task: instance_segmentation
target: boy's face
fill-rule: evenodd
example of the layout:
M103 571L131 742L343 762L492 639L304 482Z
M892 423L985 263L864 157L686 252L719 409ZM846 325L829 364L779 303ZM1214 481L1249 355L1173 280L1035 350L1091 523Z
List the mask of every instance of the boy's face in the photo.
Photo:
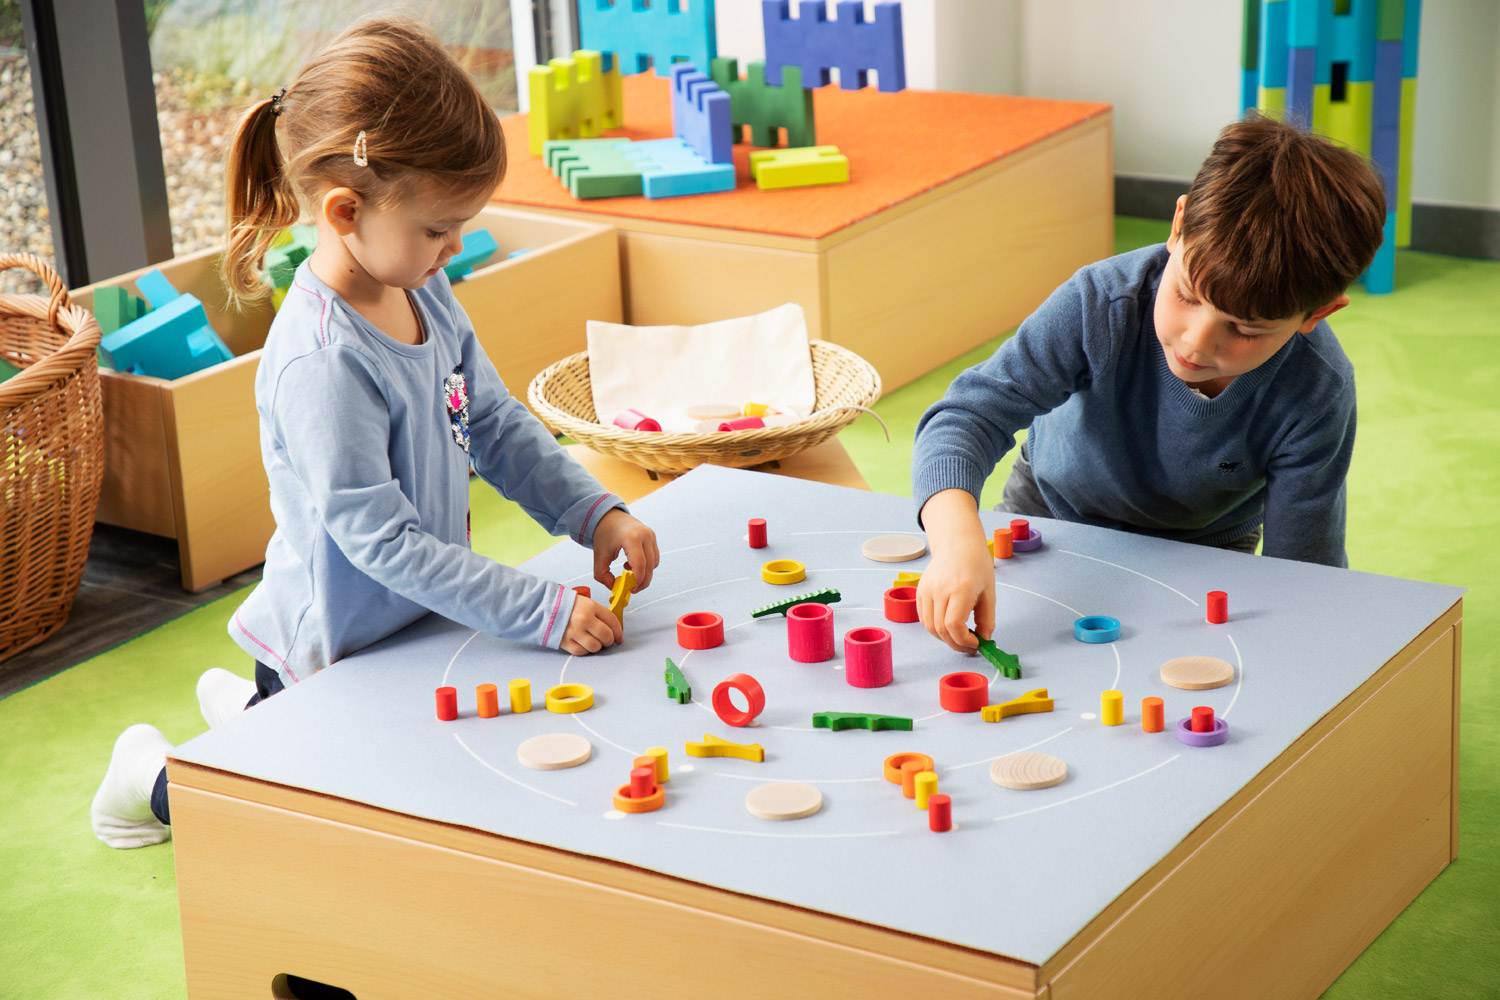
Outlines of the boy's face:
M1250 320L1224 314L1198 294L1184 264L1184 242L1180 234L1184 199L1180 197L1168 246L1170 255L1154 302L1155 331L1173 375L1213 397L1239 375L1253 370L1271 358L1297 333L1310 333L1317 323L1349 302L1346 294L1318 309L1306 319Z

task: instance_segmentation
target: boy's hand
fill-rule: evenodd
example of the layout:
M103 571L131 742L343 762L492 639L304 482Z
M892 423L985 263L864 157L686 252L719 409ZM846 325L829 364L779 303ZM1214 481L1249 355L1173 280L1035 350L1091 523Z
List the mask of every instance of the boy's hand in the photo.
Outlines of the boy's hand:
M924 505L921 514L933 557L917 586L917 609L921 623L933 635L957 651L974 653L979 645L966 626L972 611L977 633L988 639L993 633L995 594L993 561L988 552L974 497L962 489L947 489L933 495Z
M581 656L597 652L623 640L623 631L621 623L607 607L580 595L575 601L561 644L562 651Z
M643 523L619 508L614 508L603 516L596 527L593 539L594 567L594 579L607 588L613 588L615 577L609 566L623 549L626 558L624 566L635 575L637 582L632 594L648 588L655 567L660 563L655 532Z

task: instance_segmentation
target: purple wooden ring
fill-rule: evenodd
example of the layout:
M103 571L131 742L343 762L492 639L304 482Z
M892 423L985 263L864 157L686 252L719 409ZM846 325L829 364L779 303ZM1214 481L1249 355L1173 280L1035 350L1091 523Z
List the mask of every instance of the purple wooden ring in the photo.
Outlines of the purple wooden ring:
M1177 738L1183 744L1196 747L1208 747L1222 744L1228 740L1228 729L1227 722L1221 718L1216 716L1214 730L1210 733L1204 733L1196 732L1191 729L1191 717L1187 717L1180 720L1177 726Z
M1034 525L1030 527L1028 539L1013 539L1013 546L1014 551L1028 552L1039 548L1042 544L1042 535Z

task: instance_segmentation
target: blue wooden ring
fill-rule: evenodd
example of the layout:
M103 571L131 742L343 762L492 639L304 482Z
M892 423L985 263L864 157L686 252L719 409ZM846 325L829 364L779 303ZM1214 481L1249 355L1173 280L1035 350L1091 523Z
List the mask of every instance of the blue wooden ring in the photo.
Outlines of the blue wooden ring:
M1076 620L1073 627L1075 639L1088 643L1106 643L1119 639L1121 628L1119 620L1111 616L1084 616Z

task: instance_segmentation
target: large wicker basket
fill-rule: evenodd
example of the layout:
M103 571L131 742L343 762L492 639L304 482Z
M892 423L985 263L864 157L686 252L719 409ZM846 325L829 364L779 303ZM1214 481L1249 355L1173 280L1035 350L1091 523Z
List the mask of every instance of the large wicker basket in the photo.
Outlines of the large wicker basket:
M102 335L94 316L72 304L60 279L45 263L32 255L0 255L0 270L21 266L36 273L48 285L50 296L0 295L0 357L23 370L0 385L0 488L4 491L0 516L0 660L42 642L65 624L78 588L89 548L104 466L102 407L96 352Z
M634 431L600 423L594 409L587 352L571 355L543 370L531 381L527 394L530 405L546 424L596 451L619 458L654 472L679 474L703 464L737 467L753 466L790 456L825 441L859 417L861 408L871 406L881 393L881 380L873 366L853 352L822 340L809 342L815 386L815 406L811 416L785 426L716 433L671 433Z

